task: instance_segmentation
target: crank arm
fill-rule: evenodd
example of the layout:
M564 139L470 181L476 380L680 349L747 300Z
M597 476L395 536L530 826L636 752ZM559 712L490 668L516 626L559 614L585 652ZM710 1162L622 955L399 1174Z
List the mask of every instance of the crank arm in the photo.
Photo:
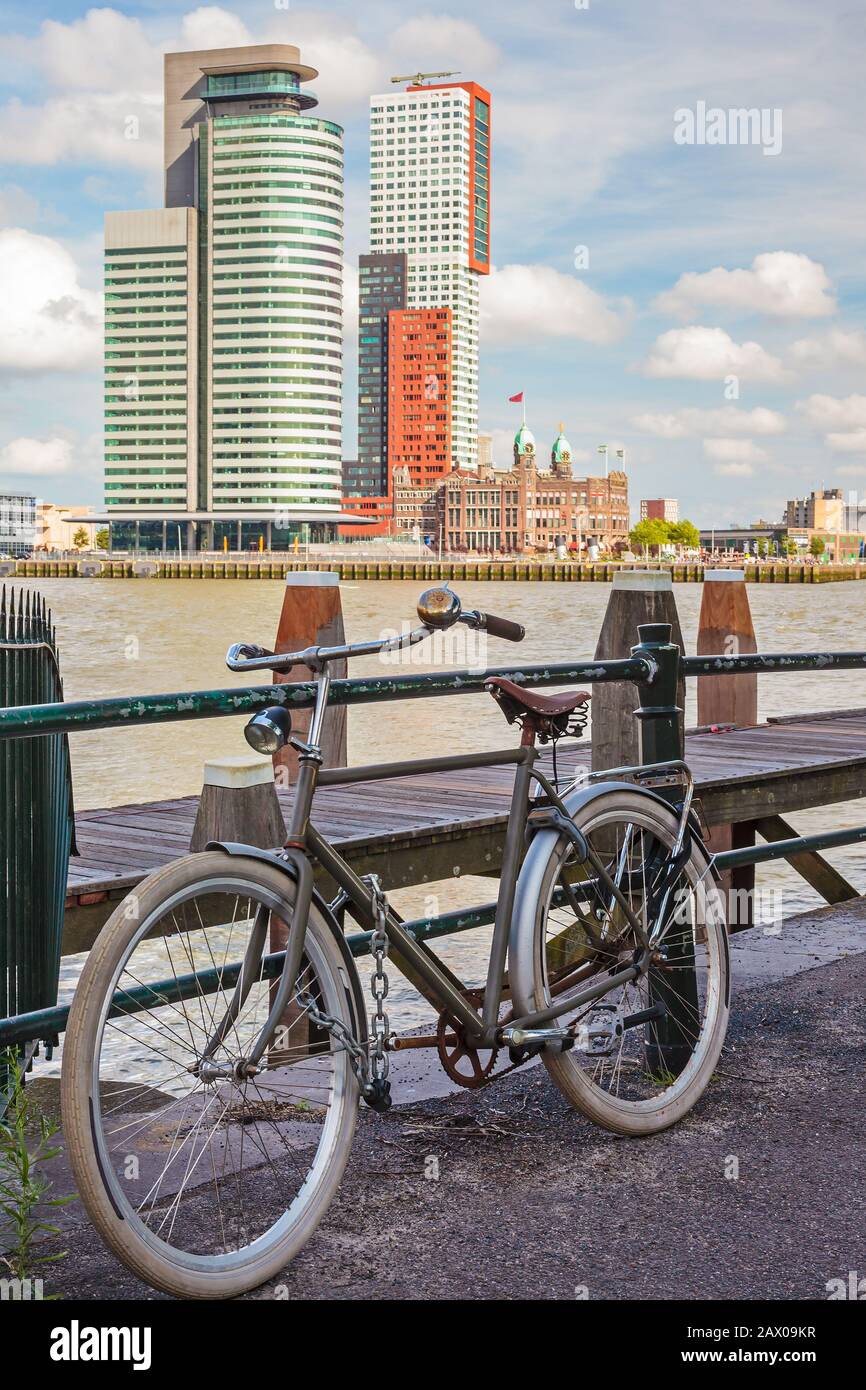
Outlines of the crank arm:
M499 1034L499 1039L503 1045L514 1048L518 1048L546 1043L554 1041L569 1047L573 1045L575 1040L574 1033L569 1029L524 1028L509 1026L502 1029Z

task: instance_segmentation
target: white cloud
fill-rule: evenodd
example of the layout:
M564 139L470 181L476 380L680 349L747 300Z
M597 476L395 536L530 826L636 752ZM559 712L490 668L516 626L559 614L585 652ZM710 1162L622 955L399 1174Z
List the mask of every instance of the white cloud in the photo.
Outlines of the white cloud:
M790 359L798 367L823 370L852 365L857 366L866 366L866 331L861 329L847 330L839 328L833 330L819 338L809 338L799 339L792 343L790 350Z
M384 85L380 62L367 46L353 34L329 34L320 30L312 32L305 42L299 36L303 61L318 69L319 74L312 84L320 102L321 113L326 116L359 106L367 107L370 94Z
M395 62L399 58L403 65L398 70L400 74L414 71L420 62L425 70L450 70L455 62L459 62L463 75L486 72L496 66L499 60L499 51L496 45L480 31L476 25L448 14L426 14L408 20L393 33L389 47L389 54Z
M825 431L824 440L827 447L835 452L860 452L866 450L866 395L853 394L846 397L837 397L826 394L816 393L796 402L796 409L814 429Z
M145 169L159 165L162 145L162 47L152 42L139 21L106 7L89 9L84 16L69 23L45 19L34 37L15 35L0 40L0 59L7 70L32 74L34 88L47 91L44 101L31 103L14 96L0 108L0 139L6 163L22 165L52 165L63 162Z
M68 219L52 205L43 205L34 195L17 185L12 183L0 186L0 225L24 226L37 224L48 225L62 224Z
M28 106L15 97L0 109L0 141L7 164L54 165L58 163L92 164L147 170L160 166L162 154L162 104L158 93L129 95L122 93L109 95L76 92L51 98L41 105Z
M832 450L842 452L866 452L866 427L850 432L829 432L825 437L825 441Z
M767 352L761 345L753 341L738 344L722 328L697 326L668 330L657 338L643 367L644 374L653 377L720 381L730 374L756 381L781 381L785 374L781 361Z
M7 66L32 68L53 87L105 92L118 89L158 88L161 81L161 50L148 37L139 21L108 7L89 9L85 15L68 23L45 19L34 37L12 36L0 40L0 56Z
M835 312L836 305L831 282L823 266L801 253L778 251L756 255L750 269L728 270L719 266L705 273L689 272L681 276L672 289L657 296L655 307L661 312L687 319L697 316L704 307L711 306L749 313L760 313L781 317L823 317Z
M751 476L753 472L751 463L743 461L740 462L733 461L725 463L717 463L714 468L714 472L722 476L729 476L744 477Z
M67 249L56 240L13 227L0 231L0 302L3 306L3 331L0 335L0 365L14 371L77 371L100 362L102 351L102 296L79 285L77 265Z
M549 266L509 265L499 269L494 267L490 276L482 281L480 306L482 334L488 346L514 348L528 340L570 338L600 344L610 344L620 339L627 330L630 319L630 307L625 301L613 307L576 277L566 275Z
M787 427L785 419L780 413L764 407L756 407L750 410L743 410L730 406L717 409L683 408L667 413L644 413L633 418L633 423L636 428L659 437L670 440L710 432L729 432L768 435L783 433Z
M69 440L58 436L45 439L18 437L0 448L0 475L5 474L21 477L53 477L70 473L74 466L73 448Z
M196 50L249 45L253 40L247 27L238 16L218 6L202 6L182 17L180 47L185 50Z
M752 474L754 464L766 461L768 456L766 451L750 440L731 438L708 438L703 441L704 453L716 464L715 471L723 476L748 476Z
M866 395L853 394L842 398L824 394L812 394L808 398L796 402L796 409L816 428L827 430L848 430L866 427Z

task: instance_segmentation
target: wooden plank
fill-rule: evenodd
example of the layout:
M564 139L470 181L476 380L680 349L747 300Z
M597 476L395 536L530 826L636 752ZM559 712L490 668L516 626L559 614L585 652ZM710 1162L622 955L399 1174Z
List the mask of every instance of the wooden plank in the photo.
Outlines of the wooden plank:
M811 712L803 714L780 716L768 716L767 723L772 725L779 724L818 722L841 719L866 719L866 708L859 707L845 709Z
M830 904L853 900L861 896L846 879L817 852L807 851L787 857L787 862ZM780 815L763 818L755 822L755 828L765 841L771 843L796 837L800 834Z

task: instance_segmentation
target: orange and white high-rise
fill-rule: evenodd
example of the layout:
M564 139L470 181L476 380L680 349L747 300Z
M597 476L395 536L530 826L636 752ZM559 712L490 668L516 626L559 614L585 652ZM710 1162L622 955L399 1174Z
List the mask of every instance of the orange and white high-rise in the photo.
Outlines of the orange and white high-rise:
M407 257L406 309L389 336L388 400L389 473L393 473L392 449L424 486L456 466L473 469L477 465L478 391L479 281L490 270L490 94L473 81L419 85L371 98L371 162L370 253L405 253ZM402 398L397 384L415 387ZM436 316L442 309L450 311L445 319Z

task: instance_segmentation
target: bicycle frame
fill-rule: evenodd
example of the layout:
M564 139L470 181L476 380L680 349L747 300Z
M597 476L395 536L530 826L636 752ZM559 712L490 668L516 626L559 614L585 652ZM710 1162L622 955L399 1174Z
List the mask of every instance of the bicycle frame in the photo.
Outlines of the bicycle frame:
M412 774L514 764L515 775L503 857L482 1015L467 1000L463 984L423 942L415 939L389 905L386 925L391 957L398 968L438 1012L445 1011L463 1026L471 1046L492 1047L497 1041L512 912L527 828L534 815L538 826L552 826L574 836L580 852L624 912L636 934L647 963L636 962L548 1008L515 1021L522 1027L538 1026L643 974L649 965L649 944L642 924L596 855L573 825L565 803L549 779L535 765L538 752L534 738L525 738L519 747L492 752L419 759L372 766L322 770L320 742L330 683L327 667L317 676L317 695L308 740L292 739L300 754L298 779L283 855L296 866L299 885L311 881L311 861L319 864L339 887L335 908L350 904L359 923L371 930L375 923L375 897L372 889L309 820L316 787L395 778ZM299 969L310 902L305 892L290 926L283 977L271 1013L248 1061L256 1064L267 1045L266 1030L278 1023ZM532 798L533 783L540 787L543 798Z

